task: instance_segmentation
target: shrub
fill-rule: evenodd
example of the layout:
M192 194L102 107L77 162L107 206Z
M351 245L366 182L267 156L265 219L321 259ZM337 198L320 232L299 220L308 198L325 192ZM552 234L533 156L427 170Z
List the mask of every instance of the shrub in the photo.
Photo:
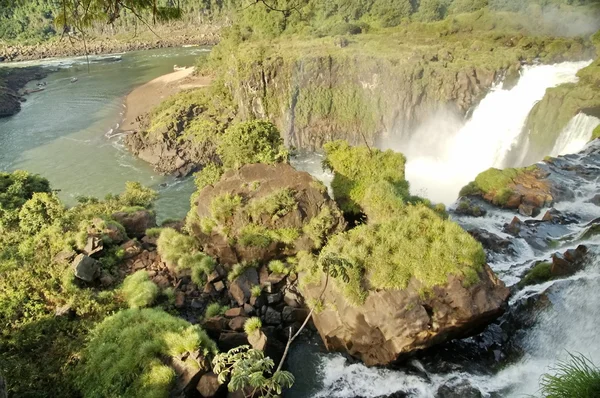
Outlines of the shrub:
M182 234L171 228L163 228L157 241L157 249L162 259L172 264L177 264L180 258L185 255L194 252L196 248L196 244L194 238L190 236Z
M296 209L298 204L295 198L295 192L288 188L284 188L271 193L265 197L252 200L248 205L248 213L254 221L260 221L261 216L264 215L270 216L272 220L276 220Z
M162 229L163 228L150 228L145 231L145 235L151 238L157 238L160 236Z
M151 306L154 303L160 292L158 286L150 280L149 275L146 271L138 271L133 274L125 278L121 291L130 308L142 308Z
M210 207L212 219L221 224L225 224L232 218L236 211L241 206L242 202L241 196L237 195L232 195L228 193L215 197L211 202Z
M196 285L201 286L205 284L207 276L214 271L216 264L214 260L209 256L202 253L195 253L189 254L190 253L182 255L178 262L177 270L191 269L191 279Z
M304 226L303 231L313 242L316 248L321 248L325 243L329 233L335 225L336 221L329 206L324 206L321 210L318 215L314 217ZM336 207L335 211L339 213Z
M43 228L50 225L59 220L64 216L65 208L56 195L47 193L41 193L37 192L33 194L31 199L24 203L19 212L19 226L21 230L28 234L34 234L38 232Z
M378 224L370 225L361 225L349 231L332 237L319 256L319 263L327 262L328 268L340 268L336 280L348 299L355 304L362 304L369 293L363 286L369 286L373 289L405 289L412 278L418 279L424 289L447 283L448 275L464 276L465 285L471 284L479 280L478 273L485 262L485 254L481 245L457 224L442 218L430 208L423 204L405 206L401 215ZM363 279L368 277L368 283Z
M247 335L250 335L257 331L259 331L262 327L262 322L260 318L256 317L252 317L247 320L244 324L244 330Z
M280 134L276 127L271 122L260 120L252 120L234 125L227 129L218 146L217 151L222 161L225 168L232 168L236 169L246 164L257 163L261 163L272 164L280 162L287 162L289 155L283 144Z
M544 397L553 398L569 398L573 397L584 398L600 397L600 369L596 366L587 358L582 355L575 355L569 354L570 359L567 361L561 361L552 369L552 373L547 373L542 376L540 384L541 393Z
M358 215L363 212L361 206L368 188L378 182L385 181L391 185L393 189L399 196L408 197L408 184L404 178L404 170L406 159L402 154L391 151L382 151L375 149L370 149L364 146L352 147L345 141L335 141L325 144L326 158L324 165L334 171L334 177L332 184L334 195L342 211Z
M238 243L243 246L250 247L267 248L273 241L270 231L262 225L252 224L248 224L242 228L239 232L238 239Z
M153 190L149 188L144 187L138 182L126 182L126 191L119 196L119 200L126 206L135 206L145 208L151 207L153 203L157 196L157 193Z
M216 302L209 304L206 308L205 313L205 317L206 319L214 317L219 315L223 315L229 308L228 306L223 306Z
M271 272L279 274L283 274L287 275L290 271L288 268L282 261L278 260L274 260L270 262L269 263L268 267Z
M251 291L251 295L254 297L260 297L262 293L262 289L260 285L254 285L256 286L252 286Z
M209 185L212 185L219 181L223 173L223 168L213 163L209 163L200 171L194 174L195 179L194 180L196 187L198 191Z
M82 354L81 362L78 366L76 382L85 397L125 396L132 397L167 397L175 379L175 371L162 361L165 356L181 355L183 351L194 352L199 350L205 355L214 355L217 351L216 346L198 326L193 326L184 320L170 315L161 310L151 309L129 309L117 313L104 319L92 332L89 341Z

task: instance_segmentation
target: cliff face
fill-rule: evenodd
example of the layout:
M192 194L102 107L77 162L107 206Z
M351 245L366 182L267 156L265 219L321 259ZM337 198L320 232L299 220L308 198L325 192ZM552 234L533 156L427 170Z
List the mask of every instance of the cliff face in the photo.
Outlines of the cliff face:
M0 117L4 117L11 116L19 112L21 108L21 103L22 97L19 93L19 90L25 86L28 81L42 79L49 73L41 67L26 67L24 68L13 68L0 70Z
M287 145L313 150L319 148L326 142L337 139L345 139L354 144L366 141L372 143L386 134L401 134L409 131L432 116L436 110L444 107L463 115L479 101L496 80L503 69L467 66L456 68L440 56L434 56L428 60L416 58L400 63L395 59L350 53L332 55L305 56L298 58L280 56L264 59L246 59L234 63L230 70L229 86L243 118L251 117L268 118L278 126L283 135ZM450 60L453 54L445 53L445 57Z

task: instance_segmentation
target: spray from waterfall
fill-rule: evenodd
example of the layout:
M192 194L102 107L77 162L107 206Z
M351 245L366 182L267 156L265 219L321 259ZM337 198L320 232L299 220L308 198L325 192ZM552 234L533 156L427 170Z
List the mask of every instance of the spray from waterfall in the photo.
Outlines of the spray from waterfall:
M503 90L499 84L483 99L474 111L471 118L465 121L448 112L442 112L416 129L409 138L400 140L392 138L382 143L383 147L402 152L407 156L406 175L414 193L425 196L434 201L450 204L456 200L460 188L473 180L478 173L492 167L501 167L508 152L515 141L519 138L528 115L535 103L543 98L546 89L560 84L578 81L575 73L590 62L567 62L551 65L524 66L518 84L509 90Z

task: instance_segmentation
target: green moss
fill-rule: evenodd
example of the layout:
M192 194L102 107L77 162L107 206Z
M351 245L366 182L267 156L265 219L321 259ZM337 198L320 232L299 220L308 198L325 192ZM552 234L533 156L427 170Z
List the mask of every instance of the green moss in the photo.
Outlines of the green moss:
M594 129L592 133L592 137L591 140L596 140L594 139L600 138L600 125Z
M402 154L391 151L382 151L375 149L370 149L364 146L352 147L343 141L335 141L325 145L326 157L325 165L335 172L332 186L336 201L344 212L359 214L364 211L360 204L364 199L368 188L374 184L383 181L388 182L396 193L401 196L408 197L408 184L404 178L404 170L406 159Z
M464 278L465 286L479 281L478 273L485 262L485 254L480 244L456 224L439 216L430 208L422 204L405 206L401 215L375 225L361 225L349 231L332 237L319 256L319 262L332 257L340 260L347 265L346 273L348 277L348 282L336 277L336 285L342 290L349 301L356 305L363 303L370 289L405 289L413 278L419 282L419 289L424 290L447 283L449 275L456 275Z
M492 195L494 204L501 205L505 205L510 198L514 193L513 187L516 179L521 175L525 173L534 172L539 168L535 165L524 168L511 168L503 169L491 168L477 175L474 181L462 188L459 194L460 196L479 195Z
M168 397L176 375L174 370L162 361L165 356L181 355L185 352L193 353L199 349L203 355L211 355L217 352L216 346L198 326L194 326L183 320L156 309L129 309L108 317L93 330L89 342L83 351L78 369L76 382L84 396L90 397L109 396L154 397Z
M519 282L519 286L522 287L530 285L539 284L547 281L552 279L551 270L552 264L548 262L542 262L535 265L532 269L528 271L524 278Z
M148 273L145 271L138 271L133 274L125 278L121 291L130 308L142 308L152 306L160 292L158 286L150 280Z

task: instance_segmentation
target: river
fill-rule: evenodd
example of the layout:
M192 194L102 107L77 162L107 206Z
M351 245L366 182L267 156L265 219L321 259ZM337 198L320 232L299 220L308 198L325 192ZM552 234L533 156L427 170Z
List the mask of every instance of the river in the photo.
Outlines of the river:
M173 65L192 66L199 55L208 52L207 48L190 47L133 52L114 56L91 56L89 66L84 57L18 63L9 66L41 65L57 71L45 78L46 90L28 95L20 113L11 117L0 119L0 170L7 171L21 169L40 174L49 179L53 188L59 190L59 196L69 205L75 204L77 196L93 196L101 198L110 193L118 193L123 190L126 181L137 181L158 191L157 212L160 219L184 217L189 208L189 198L194 189L193 179L178 180L155 173L149 165L129 154L122 146L120 136L116 133L124 111L124 97L135 87L173 70ZM30 82L27 87L34 89L36 82ZM79 79L74 83L70 83L73 78Z
M48 76L46 90L29 95L19 114L0 120L0 171L23 169L45 176L67 204L73 204L80 195L102 197L122 190L126 181L138 181L159 191L157 210L160 219L184 217L189 208L189 198L194 189L192 178L180 180L158 175L146 164L131 156L122 146L118 128L124 111L123 98L134 87L173 70L173 65L192 65L196 57L209 50L204 48L186 48L127 53L114 57L91 57L89 67L84 58L43 61L43 65L57 70ZM501 370L482 370L477 358L466 365L457 358L440 358L452 371L440 370L436 357L421 358L398 370L367 368L359 363L351 363L341 355L324 353L316 341L305 341L295 346L290 356L290 367L297 379L295 386L286 396L295 398L326 397L352 398L385 396L434 397L440 385L467 381L480 390L485 397L516 397L536 392L538 378L556 358L563 357L567 351L582 352L598 362L600 357L595 326L600 323L598 295L588 295L600 288L598 261L598 239L585 242L591 247L592 259L586 269L573 277L521 290L511 300L512 304L545 291L554 305L541 312L535 325L518 340L524 355L510 362L504 362ZM494 89L473 112L469 120L443 120L446 129L433 137L437 145L428 145L436 125L424 126L406 142L387 142L385 146L403 150L408 157L407 174L415 193L427 194L442 202L453 203L459 188L485 168L499 164L503 154L517 138L529 110L548 87L576 79L575 72L587 63L567 63L556 65L525 68L521 82L511 90ZM514 254L510 256L491 258L490 265L508 285L513 285L533 261L547 259L552 252L573 247L578 243L572 237L584 230L585 223L600 216L600 208L587 202L597 191L597 180L565 180L565 184L571 184L575 200L557 205L559 209L576 213L582 221L561 232L560 246L544 250L534 248L522 239L513 239ZM566 128L557 141L552 155L580 151L599 120L579 114ZM515 215L511 212L491 209L484 218L453 217L466 228L483 228L502 237L512 239L501 228ZM305 154L294 159L292 164L329 184L333 176L320 170L322 157L316 154ZM585 153L566 159L574 164L600 167L598 143L594 153ZM487 136L481 136L481 130L488 130Z

